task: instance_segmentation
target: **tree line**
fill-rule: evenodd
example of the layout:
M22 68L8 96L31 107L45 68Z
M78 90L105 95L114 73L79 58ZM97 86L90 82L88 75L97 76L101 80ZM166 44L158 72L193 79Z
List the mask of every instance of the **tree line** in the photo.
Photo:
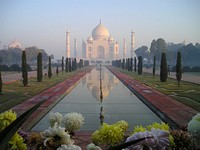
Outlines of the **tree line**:
M112 66L119 67L117 68L121 68L124 70L130 71L132 72L133 70L139 74L137 75L142 75L143 71L143 57L141 56L137 57L139 58L134 57L134 59L132 58L120 59L112 61ZM156 65L156 61L157 57L159 58L160 58L160 81L163 82L167 82L167 80L169 72L169 66L167 63L167 61L165 47L160 47L162 52L159 57L158 56L158 55L154 55L153 60L153 66L152 73L154 77L155 75ZM183 71L182 70L182 58L180 50L179 52L178 50L177 54L175 70L176 70L176 78L178 82L178 85L180 85L180 83L182 76Z
M9 67L14 64L17 65L21 65L22 61L21 56L23 50L18 48L10 48L6 50L0 50L0 56L2 60L2 65L7 65ZM29 65L33 65L36 64L37 60L37 55L40 51L42 53L43 57L43 61L45 64L48 60L48 54L44 51L46 50L40 49L39 49L36 47L28 47L24 49L26 52L26 56L27 62ZM52 55L51 57L53 57Z
M62 72L64 72L64 68L65 68L65 72L70 72L74 71L78 68L82 68L84 66L88 66L90 61L81 59L80 60L78 64L76 58L66 58L65 63L64 65L64 57L62 57L62 61L61 68ZM27 62L27 57L26 53L27 53L24 49L21 54L21 61L22 81L24 87L28 86L28 66L29 66ZM37 80L38 82L42 82L43 76L43 57L42 52L39 52L37 55ZM51 60L52 56L48 56L48 78L52 78L53 73L52 72ZM3 83L2 82L1 72L2 64L2 60L0 56L0 96L2 93L2 87ZM58 75L60 71L59 70L59 66L57 66L56 70L56 74Z
M199 62L200 54L200 44L198 43L197 42L194 46L192 43L186 45L183 43L173 44L175 43L166 43L164 39L160 38L156 40L154 39L151 43L149 50L147 46L142 46L136 49L135 52L137 56L142 56L144 60L148 61L145 63L148 64L152 64L153 60L153 56L156 56L157 60L156 61L158 66L160 64L161 56L162 52L165 52L168 65L171 67L175 67L176 63L177 52L180 51L182 55L182 62L183 66L187 66L191 68L200 66L200 60Z

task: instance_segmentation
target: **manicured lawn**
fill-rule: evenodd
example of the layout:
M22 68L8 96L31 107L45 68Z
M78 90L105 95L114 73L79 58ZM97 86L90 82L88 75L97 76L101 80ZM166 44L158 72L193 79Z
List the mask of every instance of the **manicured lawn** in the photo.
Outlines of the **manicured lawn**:
M0 95L0 112L2 112L22 102L47 89L53 86L58 83L63 81L76 73L76 70L75 72L65 73L59 73L59 75L58 76L54 74L52 78L50 79L46 77L43 77L43 81L38 83L36 78L30 78L29 81L28 87L23 87L23 86L22 82L18 81L14 82L10 84L4 84L3 87L3 95Z
M170 96L179 101L197 110L198 111L200 111L200 85L181 81L180 86L178 86L177 81L177 80L169 78L168 78L167 82L160 82L160 77L158 76L154 76L153 78L152 74L146 73L145 73L142 75L138 75L137 73L131 72L117 68L118 70L119 71L126 74L139 81L142 82L142 83L152 87L157 90L165 94Z

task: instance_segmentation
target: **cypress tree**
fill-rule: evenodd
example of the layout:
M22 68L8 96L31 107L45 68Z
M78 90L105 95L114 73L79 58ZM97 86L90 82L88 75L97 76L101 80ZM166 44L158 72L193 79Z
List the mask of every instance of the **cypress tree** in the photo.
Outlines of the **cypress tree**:
M125 59L123 59L122 69L124 70L125 68Z
M69 72L73 71L72 70L71 59L71 58L69 58Z
M42 53L40 53L42 52L38 53L37 60L37 81L40 82L42 81L42 74L43 76L42 67Z
M26 53L25 49L22 53L22 75L23 85L26 86L28 85L28 75L27 66L26 57Z
M83 59L80 60L81 64L82 65L80 65L82 69L83 65Z
M52 76L51 61L51 56L49 56L49 60L48 73L48 78L51 78Z
M129 72L130 70L130 58L128 58L127 66L128 65L127 67Z
M176 78L178 82L179 87L180 85L180 81L182 77L182 70L181 57L181 53L179 50L177 53L177 57L176 70Z
M68 72L69 70L69 61L67 56L65 64L65 71Z
M134 59L134 69L135 73L137 70L136 66L137 67L136 65L137 61L135 56Z
M154 54L153 65L153 76L155 76L155 72L156 60L156 56Z
M62 65L61 63L62 69L62 73L64 70L64 57L62 55Z
M72 58L72 71L76 70L75 69L75 59Z
M168 69L167 65L166 54L164 53L163 52L161 58L160 73L160 81L162 82L166 82L167 81L168 73Z
M77 68L77 62L75 57L74 59L75 67L75 71Z
M128 70L128 59L126 57L126 70Z
M121 63L121 59L118 60L119 64L118 62L118 66L120 69L122 64Z
M1 62L0 62L0 95L2 94L2 77L1 77ZM1 61L1 60L0 60Z
M138 74L141 75L142 74L143 64L142 60L142 56L139 56L138 59Z
M133 69L133 58L131 58L130 61L130 70L132 73Z
M57 65L56 71L57 77L59 73L59 71L58 67Z

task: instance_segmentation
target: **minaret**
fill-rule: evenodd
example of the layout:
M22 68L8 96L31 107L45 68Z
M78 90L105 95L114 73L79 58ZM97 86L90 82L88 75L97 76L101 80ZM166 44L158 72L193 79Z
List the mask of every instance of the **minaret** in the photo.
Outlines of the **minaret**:
M66 35L66 57L70 58L70 33L68 29L67 28Z
M131 58L134 58L135 56L134 50L135 42L134 32L132 30L131 35L131 51L130 52Z
M126 59L126 41L124 37L123 46L123 59Z
M74 58L78 57L77 56L77 39L75 37L74 42Z

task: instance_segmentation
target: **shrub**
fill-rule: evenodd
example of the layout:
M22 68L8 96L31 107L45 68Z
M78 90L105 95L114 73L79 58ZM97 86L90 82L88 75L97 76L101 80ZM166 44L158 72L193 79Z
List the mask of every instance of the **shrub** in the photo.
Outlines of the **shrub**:
M97 129L94 133L93 131L92 138L92 140L94 144L99 145L113 146L114 145L121 142L122 141L124 137L124 133L122 129L118 125L114 124L113 125L109 125L105 123L104 123L98 131Z
M142 56L139 56L138 59L138 74L141 75L142 73L143 67Z
M166 82L167 80L168 74L168 70L166 58L166 54L164 53L163 52L161 58L160 73L160 81L162 82Z
M69 70L69 60L70 59L66 58L65 65L65 72L68 72Z
M200 67L194 67L190 70L193 72L200 72Z
M196 139L200 139L200 113L196 115L192 118L193 119L189 121L191 122L188 123L188 131L192 136L193 137Z
M180 83L180 81L182 77L182 71L181 58L181 54L178 50L177 57L176 70L176 78L178 82L178 86Z
M134 59L134 72L138 71L137 70L136 65L137 61L135 56Z
M1 71L9 71L9 67L6 65L1 65Z
M182 69L183 72L191 72L191 68L188 66L184 66Z
M52 76L51 61L51 57L49 55L49 62L48 73L48 77L51 78Z
M38 82L42 81L42 74L43 76L42 69L42 53L38 53L37 60L37 80Z
M26 51L23 51L22 54L22 75L23 85L26 86L28 85L28 72L27 68L26 55Z
M19 65L15 64L11 65L9 70L12 71L19 71L20 72L21 71L21 67Z

